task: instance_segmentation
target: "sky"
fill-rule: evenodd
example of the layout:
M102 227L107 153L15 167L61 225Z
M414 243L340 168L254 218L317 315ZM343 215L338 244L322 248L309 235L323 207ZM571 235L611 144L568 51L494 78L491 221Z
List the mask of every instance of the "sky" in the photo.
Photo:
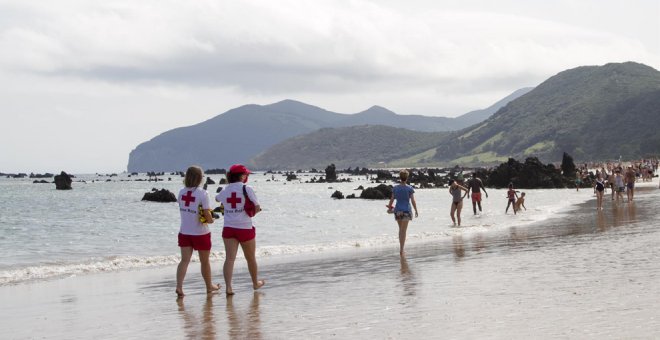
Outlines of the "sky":
M562 0L404 1L382 0L243 0L239 1L103 0L0 0L0 172L42 172L105 173L125 171L129 154L137 145L173 128L197 124L243 104L268 104L291 98L335 112L356 113L378 104L397 113L453 117L477 109L485 108L519 88L536 85L563 70L585 65L601 65L611 62L635 61L660 69L660 0Z

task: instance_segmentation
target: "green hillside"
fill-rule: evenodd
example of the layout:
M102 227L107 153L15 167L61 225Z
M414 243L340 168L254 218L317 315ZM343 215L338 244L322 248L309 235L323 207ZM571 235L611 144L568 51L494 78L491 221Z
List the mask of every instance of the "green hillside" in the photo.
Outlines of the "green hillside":
M436 148L435 161L466 164L477 163L497 163L510 157L521 158L536 156L545 161L558 161L565 150L580 161L611 159L620 157L638 157L660 151L660 138L657 129L660 123L660 72L643 64L629 62L607 64L603 66L584 66L562 72L550 78L528 93L512 101L488 119L451 135L446 142Z
M439 132L434 133L413 131L407 129L376 125L364 125L340 128L324 128L308 134L291 138L268 149L253 159L252 163L259 169L299 169L303 168L324 167L331 163L340 168L355 167L396 166L393 162L432 149L441 142L447 133ZM416 163L422 160L418 159Z

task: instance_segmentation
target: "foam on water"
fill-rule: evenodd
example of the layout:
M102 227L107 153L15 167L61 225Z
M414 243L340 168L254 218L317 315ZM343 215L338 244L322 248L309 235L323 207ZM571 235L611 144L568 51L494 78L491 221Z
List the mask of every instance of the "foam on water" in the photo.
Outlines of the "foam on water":
M83 274L171 265L179 262L176 234L178 230L178 212L175 204L157 204L138 201L143 193L156 186L176 192L180 183L111 182L88 185L76 183L72 192L56 192L53 188L17 180L0 180L2 202L9 202L0 213L0 244L5 252L0 257L0 285ZM374 186L360 175L351 183L318 184L266 181L258 173L250 178L265 211L254 220L257 230L257 256L264 257L329 252L361 248L398 247L398 230L391 215L386 214L383 201L353 200L334 200L329 197L337 189L349 195L359 185ZM474 217L469 199L464 202L462 227L452 227L449 211L451 197L445 189L417 189L416 194L420 216L409 224L407 243L419 243L478 233L484 233L514 226L527 226L571 211L578 204L593 198L591 190L550 189L526 190L526 210L516 215L503 213L506 206L505 190L489 189L489 198L484 198L482 214ZM40 205L42 215L23 218L12 213L21 207ZM218 235L221 225L213 225L214 249L223 249ZM212 261L224 260L224 252L213 250ZM29 245L23 244L27 236L32 240ZM208 192L215 192L214 186Z

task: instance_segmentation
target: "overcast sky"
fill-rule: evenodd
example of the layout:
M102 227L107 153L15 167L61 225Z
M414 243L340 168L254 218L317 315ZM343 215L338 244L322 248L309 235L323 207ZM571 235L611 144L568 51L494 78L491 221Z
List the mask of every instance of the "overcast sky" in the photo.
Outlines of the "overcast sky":
M560 71L583 65L601 65L609 62L638 61L660 70L660 1L554 0L414 1L268 0L258 1L82 0L0 1L0 172L117 172L125 170L129 152L139 144L169 129L195 124L246 103L267 104L291 98L337 112L356 113L377 104L401 114L451 116L486 107L519 88L536 85Z

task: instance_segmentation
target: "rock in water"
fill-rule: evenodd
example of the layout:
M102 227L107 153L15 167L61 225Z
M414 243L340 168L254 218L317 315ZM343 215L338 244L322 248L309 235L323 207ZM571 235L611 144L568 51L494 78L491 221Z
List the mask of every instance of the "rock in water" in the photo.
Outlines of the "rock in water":
M60 175L58 175L54 176L54 181L56 185L56 189L59 190L72 190L72 185L71 187L72 181L71 176L66 173L66 172L62 171Z
M326 176L326 181L329 182L336 182L337 180L336 168L334 164L330 164L325 170Z
M344 197L343 193L339 192L341 191L338 191L338 190L334 192L331 196L331 198L339 199L343 199Z
M361 194L359 198L368 199L390 199L392 192L392 186L381 184L376 187L372 187L364 189Z
M155 202L177 202L177 199L173 192L168 191L170 190L162 189L160 190L152 189L152 192L149 192L145 193L142 199L143 200Z

